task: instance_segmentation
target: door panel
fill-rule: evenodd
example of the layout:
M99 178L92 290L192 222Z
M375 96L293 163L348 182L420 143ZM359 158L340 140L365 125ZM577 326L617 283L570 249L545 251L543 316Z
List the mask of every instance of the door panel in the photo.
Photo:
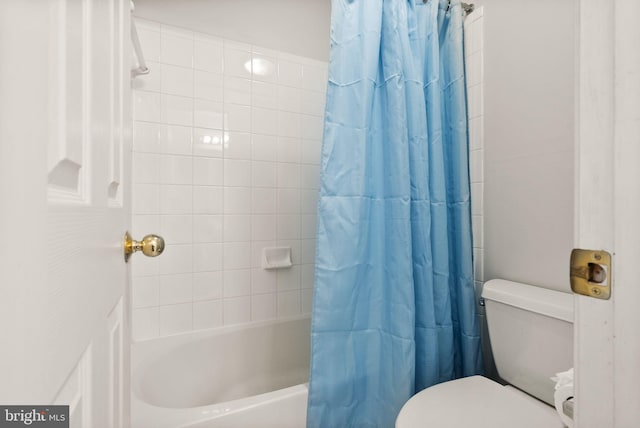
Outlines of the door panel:
M128 418L127 389L129 327L126 322L128 272L122 255L122 236L130 225L128 170L131 149L129 77L129 2L124 0L55 0L32 2L9 0L0 3L0 123L0 197L5 207L0 215L1 232L9 242L0 243L0 258L3 262L0 284L4 295L1 311L3 354L0 358L0 402L19 404L72 404L72 426L125 426Z

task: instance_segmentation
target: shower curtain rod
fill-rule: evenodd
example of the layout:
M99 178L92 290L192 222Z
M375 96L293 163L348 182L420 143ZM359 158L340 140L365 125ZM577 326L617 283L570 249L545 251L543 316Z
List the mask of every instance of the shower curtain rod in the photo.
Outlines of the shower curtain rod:
M465 3L461 3L462 8L466 15L468 15L474 11L475 6L472 2L471 4Z
M468 15L474 11L475 7L476 6L472 3L470 4L462 2L461 5L462 8L465 13L465 15ZM449 8L451 4L451 0L449 0L449 7L448 5ZM424 3L427 3L428 0L423 0Z
M135 6L132 0L130 1L131 13L131 37L134 49L137 59L138 63L138 67L131 70L131 77L134 78L139 75L149 74L149 69L146 64L142 50L136 27L135 22L133 18L133 13Z

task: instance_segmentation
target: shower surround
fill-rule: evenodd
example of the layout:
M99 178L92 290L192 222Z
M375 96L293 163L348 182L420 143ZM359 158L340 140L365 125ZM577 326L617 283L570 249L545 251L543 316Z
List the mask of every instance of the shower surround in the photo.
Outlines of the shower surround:
M136 18L141 42L151 73L134 79L133 234L160 233L167 241L166 253L158 259L138 258L132 261L133 340L143 340L196 330L303 315L310 313L313 283L319 162L327 73L327 63ZM293 264L291 268L274 271L263 270L260 265L262 247L291 246Z

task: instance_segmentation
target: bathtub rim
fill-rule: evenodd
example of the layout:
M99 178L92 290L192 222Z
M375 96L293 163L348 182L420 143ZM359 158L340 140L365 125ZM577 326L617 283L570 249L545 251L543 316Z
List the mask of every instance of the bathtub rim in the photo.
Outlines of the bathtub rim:
M253 329L298 321L307 320L311 321L310 313L291 317L266 320L220 327L205 329L183 332L156 338L146 339L142 341L132 342L130 359L131 363L132 392L134 392L134 385L138 385L138 380L140 380L141 364L152 362L158 359L164 354L171 352L183 345L201 340L237 332L244 330Z
M198 338L208 336L213 336L251 328L256 328L270 325L290 322L305 319L311 319L311 314L303 314L294 316L263 320L225 326L213 327L204 329L192 330L165 335L165 336L141 339L137 340L133 339L131 341L132 350L138 346L142 346L147 345L152 342L161 342L173 340L180 341L189 338Z

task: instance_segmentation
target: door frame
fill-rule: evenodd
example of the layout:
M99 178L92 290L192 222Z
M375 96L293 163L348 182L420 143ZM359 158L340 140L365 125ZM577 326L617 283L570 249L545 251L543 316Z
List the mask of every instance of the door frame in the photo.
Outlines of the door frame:
M636 265L640 259L640 227L637 218L640 207L640 145L637 140L640 132L640 52L634 44L640 37L640 29L634 21L640 13L640 4L635 0L613 0L604 4L599 0L578 0L577 46L576 113L575 248L608 250L614 257L612 298L606 301L575 295L574 364L575 368L576 428L632 428L640 418L640 408L636 405L640 399L640 366L636 363L640 350L640 337L637 333L640 317L636 304L640 299L640 288L636 283Z

